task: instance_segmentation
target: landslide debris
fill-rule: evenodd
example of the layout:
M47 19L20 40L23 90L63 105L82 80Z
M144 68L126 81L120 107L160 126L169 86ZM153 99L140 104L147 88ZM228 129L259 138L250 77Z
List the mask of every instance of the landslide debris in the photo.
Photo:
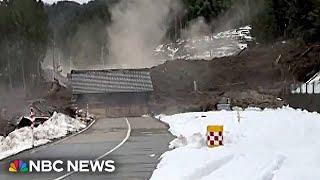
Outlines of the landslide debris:
M213 110L221 98L226 97L231 98L233 104L244 108L250 106L255 106L263 108L270 108L279 107L285 104L285 100L279 100L285 90L291 83L304 81L319 71L320 64L319 54L320 50L319 45L304 45L294 41L283 41L268 45L259 45L249 48L238 55L227 57L217 58L210 60L173 60L151 68L151 75L154 85L154 91L152 98L151 105L155 111L165 111L170 109L174 111L181 111L196 110L200 111L207 110ZM194 91L194 81L197 85L197 92Z

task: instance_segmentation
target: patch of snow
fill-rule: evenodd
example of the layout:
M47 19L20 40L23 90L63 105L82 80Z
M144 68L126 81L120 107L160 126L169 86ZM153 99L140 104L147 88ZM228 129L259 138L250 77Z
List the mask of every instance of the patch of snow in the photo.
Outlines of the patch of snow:
M230 56L234 55L238 53L247 47L248 42L254 41L250 34L251 28L250 26L246 26L238 29L234 29L227 31L222 32L208 36L196 37L188 39L179 39L175 42L164 44L162 44L155 48L154 55L160 59L166 60L183 59L190 60L201 59L205 59L207 60L215 58Z
M149 114L144 114L146 115L142 115L141 117L146 118L148 118L152 116Z
M258 107L249 107L244 110L248 111L262 111L262 109Z
M169 116L162 115L158 116L163 122L167 123L170 127L169 131L177 137L186 137L181 146L174 146L177 148L164 153L161 157L161 160L153 174L151 180L173 179L174 180L207 180L211 179L220 180L246 180L250 179L269 180L296 180L307 179L309 180L320 179L320 143L319 139L320 135L320 114L295 109L288 107L274 109L268 109L250 108L240 112L241 121L239 123L237 119L237 111L198 112L178 114ZM201 143L197 144L201 138L205 141L206 129L207 125L216 125L224 125L224 146L213 148L209 148Z
M54 113L52 117L44 123L33 129L34 146L39 146L50 142L55 139L63 137L71 133L77 132L86 127L85 123L78 119L74 119L66 115L59 113ZM0 160L12 155L16 154L24 150L32 148L32 131L31 127L24 127L11 132L8 136L4 138L0 138Z
M148 156L152 157L155 157L157 155L154 154L152 154Z
M231 110L236 111L243 111L243 108L241 107L235 106L231 108L233 109Z
M187 138L181 135L182 136L180 136L177 138L173 140L169 143L169 148L171 149L176 148L183 147L187 145Z
M205 139L207 138L200 133L195 133L187 139L187 144L188 142L187 146L193 148L201 148L205 146L206 146L206 142Z

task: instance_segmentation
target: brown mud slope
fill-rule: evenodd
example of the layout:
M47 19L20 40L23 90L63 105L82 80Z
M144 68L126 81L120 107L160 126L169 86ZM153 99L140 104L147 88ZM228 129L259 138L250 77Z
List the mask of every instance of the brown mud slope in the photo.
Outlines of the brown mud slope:
M152 68L151 73L155 90L153 94L153 100L152 104L156 111L170 108L174 111L195 110L207 110L214 109L216 103L223 97L231 97L233 105L244 107L250 106L267 107L277 107L282 106L285 102L278 99L287 85L298 80L305 79L307 75L310 76L310 69L315 73L319 68L319 60L315 54L319 54L319 49L313 48L312 53L308 53L303 56L300 56L310 47L303 45L296 45L299 43L290 42L285 43L278 43L267 46L258 45L241 53L240 55L229 57L217 58L210 61L202 60L182 60L168 61L164 64ZM196 80L199 92L194 92L194 82ZM305 67L305 62L310 62L307 69Z
M305 47L303 46L297 47L291 50L289 54L284 58L279 61L280 64L285 67L289 70L290 74L293 74L296 80L302 82L300 81L304 82L311 78L315 73L319 72L320 66L320 44L315 44Z

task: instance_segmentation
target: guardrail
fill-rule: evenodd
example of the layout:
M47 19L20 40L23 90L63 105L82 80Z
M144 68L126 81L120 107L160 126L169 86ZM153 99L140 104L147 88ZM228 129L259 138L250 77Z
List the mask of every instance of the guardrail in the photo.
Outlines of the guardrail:
M291 84L289 88L290 90L290 94L320 94L320 82L314 82L310 83L299 83Z

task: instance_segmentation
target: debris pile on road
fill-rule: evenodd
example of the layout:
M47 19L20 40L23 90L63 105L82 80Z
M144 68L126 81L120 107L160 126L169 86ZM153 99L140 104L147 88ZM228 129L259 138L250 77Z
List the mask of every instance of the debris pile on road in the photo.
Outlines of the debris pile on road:
M94 119L94 115L90 114L87 109L82 109L76 106L70 108L70 111L72 115L72 117L80 120L85 123L89 123Z
M286 104L281 100L272 95L264 94L257 92L259 91L252 90L248 90L239 92L238 91L232 92L231 91L223 95L232 99L232 106L247 107L251 107L249 106L255 107L266 108L264 107L273 108L281 107Z
M33 101L31 105L35 111L36 116L44 116L48 117L52 116L54 112L61 110L62 109L60 109L56 106L49 103L43 99L38 99L40 100Z
M18 153L24 150L32 148L34 146L39 146L50 142L55 139L61 138L67 135L72 133L77 132L86 127L86 123L79 119L75 119L63 114L59 113L54 113L52 117L44 123L33 129L33 139L32 136L32 131L31 127L25 127L17 129L12 132L6 137L0 137L0 159L3 159L7 157ZM34 139L34 141L31 140Z

